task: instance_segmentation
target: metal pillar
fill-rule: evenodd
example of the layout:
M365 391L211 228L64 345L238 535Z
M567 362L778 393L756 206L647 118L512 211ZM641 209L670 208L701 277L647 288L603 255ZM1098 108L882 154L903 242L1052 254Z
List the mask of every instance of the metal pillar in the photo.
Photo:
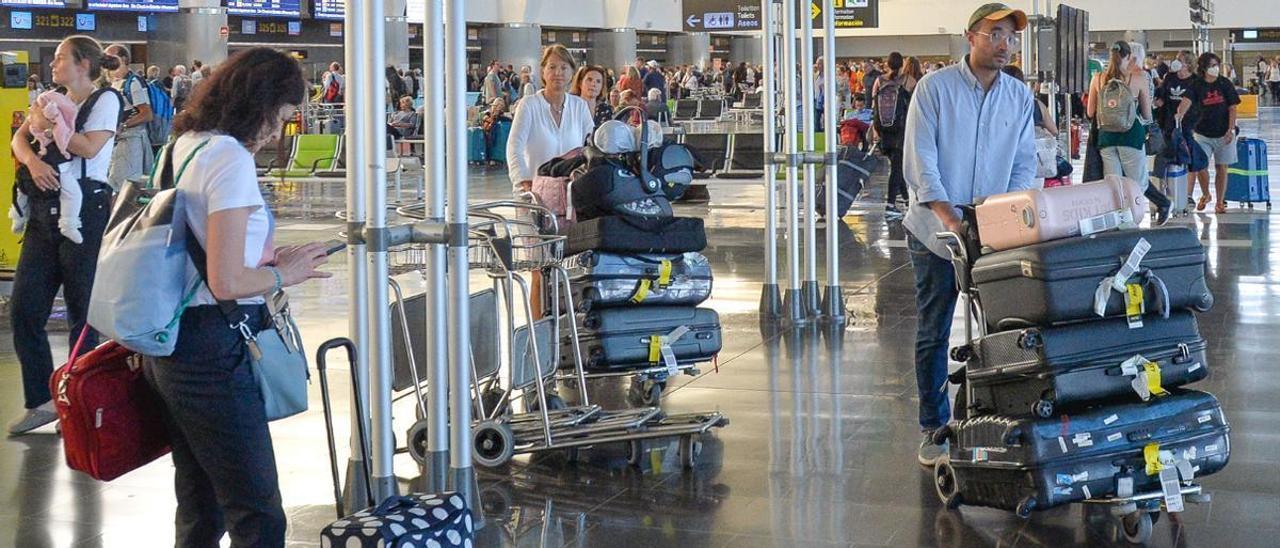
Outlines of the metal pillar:
M437 319L429 323L426 335L429 368L427 374L427 418L429 422L426 458L423 468L424 488L430 492L440 492L447 489L449 449L448 394L448 326L442 319L447 317L446 245L434 244L428 247L426 276L427 290L426 299L427 317ZM426 156L424 171L428 192L425 205L427 221L444 222L446 197L446 124L444 88L445 84L444 0L430 0L426 6L424 37L424 75L428 82L424 85Z
M804 313L810 317L819 315L819 288L817 278L816 194L816 165L806 162L804 168L803 204L800 209L804 217L804 279L802 287L802 294ZM816 152L816 107L813 69L814 63L813 41L814 35L811 14L806 8L800 16L802 31L798 69L801 78L802 114L804 137L804 153ZM794 41L788 41L788 47L794 47ZM805 1L801 7L808 7Z
M782 314L782 301L778 283L777 232L777 165L774 159L777 149L777 127L776 82L779 71L776 60L776 0L762 0L762 48L763 68L761 76L763 84L763 129L765 204L765 281L762 291L759 312L762 320L774 320Z
M787 164L785 198L786 203L788 283L784 296L784 306L788 320L793 323L802 324L808 321L801 292L800 235L798 223L798 182L801 159L798 141L796 80L797 76L797 62L795 48L796 0L783 0L782 9L783 31L783 61L778 71L783 75L784 90L785 138L787 153Z
M843 222L837 214L838 183L837 179L838 127L842 106L840 98L836 98L836 85L835 20L833 0L825 0L823 7L823 41L825 116L826 140L825 144L826 194L826 233L826 286L822 298L821 311L825 319L834 323L843 323L847 318L840 284L839 263L839 243L837 226Z
M468 181L466 147L454 146L448 149L447 168L448 189L447 210L450 238L448 246L448 337L451 439L451 470L454 482L453 489L462 495L476 516L481 517L472 458L471 416L469 314L469 267L467 254L468 236ZM446 6L446 105L446 113L449 142L454 144L467 143L466 96L466 1L454 0Z
M367 250L364 239L366 182L366 174L360 169L348 169L346 174L347 224L347 263L349 275L349 302L348 307L349 337L361 351L357 352L357 390L361 396L357 402L352 401L350 451L344 485L344 507L357 509L371 506L371 501L367 500L365 465L358 432L360 418L368 416L367 409L361 409L357 404L367 404L369 391L368 375L370 359L367 351L369 338L369 317L364 296L368 295L369 285L365 267ZM364 41L354 32L344 32L345 62L349 75L345 106L345 139L350 145L345 148L347 166L365 165L365 151L356 144L366 141L364 120L367 111L356 106L365 102L364 91L351 80L364 57ZM363 28L365 19L357 0L346 3L346 23L349 28Z
M392 390L391 341L388 279L389 275L386 241L376 236L366 258L369 287L366 295L370 321L370 335L367 346L370 358L369 381L370 386L371 468L373 493L378 502L397 494L398 488L393 468L394 436L392 425ZM379 236L387 227L386 153L384 144L386 136L385 112L386 98L383 69L385 62L384 10L383 1L369 1L359 4L369 31L360 33L366 53L355 72L363 101L355 105L367 113L361 120L365 139L356 143L365 149L365 162L351 167L364 171L369 192L366 196L368 223L365 234Z

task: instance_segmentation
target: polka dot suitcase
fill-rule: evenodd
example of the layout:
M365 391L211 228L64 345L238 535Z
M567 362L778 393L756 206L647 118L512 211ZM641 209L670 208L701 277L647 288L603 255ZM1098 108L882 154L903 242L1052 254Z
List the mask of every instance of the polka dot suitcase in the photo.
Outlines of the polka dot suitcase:
M471 513L462 497L453 493L427 495L420 494L390 498L373 508L366 509L332 523L321 532L321 547L329 548L472 548L473 521Z

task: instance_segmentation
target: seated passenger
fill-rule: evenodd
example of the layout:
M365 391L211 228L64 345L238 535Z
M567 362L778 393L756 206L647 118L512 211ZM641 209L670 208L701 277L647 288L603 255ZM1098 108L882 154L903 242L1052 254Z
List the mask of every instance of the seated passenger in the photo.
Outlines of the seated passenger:
M501 98L496 98L491 103L489 109L482 114L478 125L482 130L484 136L485 150L492 150L497 138L497 129L502 121L510 123L511 119L510 114L507 110L505 101ZM490 157L489 165L496 165L499 161Z
M398 140L415 137L417 136L419 127L419 117L413 106L413 99L410 95L401 96L398 102L398 110L392 114L389 124L390 129L394 132L393 136ZM411 154L411 145L404 143L398 143L398 155L406 156Z
M645 105L648 119L659 122L664 125L668 124L670 120L670 111L667 104L664 100L660 90L654 88L649 90L648 95L648 100Z
M564 46L556 44L544 48L540 63L542 79L545 88L522 100L516 111L506 150L509 177L516 192L530 190L537 168L547 161L583 145L594 128L592 113L586 101L567 92L576 64L572 56Z

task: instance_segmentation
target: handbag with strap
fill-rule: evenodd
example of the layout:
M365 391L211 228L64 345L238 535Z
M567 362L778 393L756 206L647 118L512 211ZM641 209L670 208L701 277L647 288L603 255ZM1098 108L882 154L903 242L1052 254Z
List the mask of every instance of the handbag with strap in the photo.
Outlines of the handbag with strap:
M98 480L109 481L140 467L168 453L171 445L164 422L163 403L144 379L141 366L142 356L111 340L84 355L79 354L89 328L85 326L66 363L57 369L50 379L50 388L62 429L65 460L70 468L83 472Z
M254 378L259 386L268 422L285 418L308 410L307 387L310 375L300 333L291 315L285 291L279 290L267 297L269 320L268 326L258 332L248 324L249 316L242 311L236 301L217 299L217 303L230 328L238 332L243 338L249 351ZM195 238L187 238L186 248L202 280L208 281L206 252Z

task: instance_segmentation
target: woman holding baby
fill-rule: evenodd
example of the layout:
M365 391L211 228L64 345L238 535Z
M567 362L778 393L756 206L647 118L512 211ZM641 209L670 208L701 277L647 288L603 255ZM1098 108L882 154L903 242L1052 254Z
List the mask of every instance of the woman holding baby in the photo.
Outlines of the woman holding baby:
M111 190L107 183L115 137L123 106L118 92L111 90L98 91L94 83L106 71L119 68L119 59L105 54L99 43L88 36L72 36L60 42L51 65L54 83L66 89L65 98L41 94L28 119L15 133L10 147L21 166L17 183L27 210L11 212L15 228L23 233L22 249L12 289L11 320L15 350L22 367L26 412L8 426L9 435L21 434L52 422L57 418L52 405L49 384L53 363L46 328L55 296L62 289L70 325L70 343L74 343L85 322L102 235L109 217ZM96 336L89 332L83 348L96 347Z

